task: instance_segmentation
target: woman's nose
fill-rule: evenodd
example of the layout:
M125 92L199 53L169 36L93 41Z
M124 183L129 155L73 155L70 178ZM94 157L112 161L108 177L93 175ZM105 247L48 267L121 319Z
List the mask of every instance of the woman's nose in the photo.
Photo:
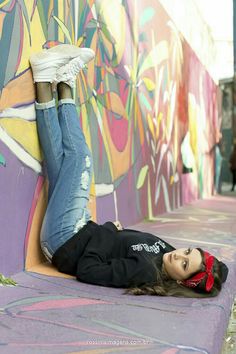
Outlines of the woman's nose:
M177 253L174 253L174 260L178 260L182 258L186 258L182 255Z

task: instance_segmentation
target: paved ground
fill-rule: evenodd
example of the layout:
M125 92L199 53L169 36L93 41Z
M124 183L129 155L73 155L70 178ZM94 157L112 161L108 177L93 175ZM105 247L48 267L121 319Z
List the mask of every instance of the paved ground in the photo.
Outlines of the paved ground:
M234 197L236 197L236 187L233 192L231 190L232 184L230 183L223 182L221 188L221 194L225 196Z
M230 269L229 277L220 295L213 299L184 299L143 296L138 297L123 295L123 289L115 289L83 284L75 280L48 276L31 272L23 272L12 277L19 283L17 287L1 287L0 292L0 352L13 354L80 353L153 353L172 354L203 353L216 354L220 353L232 306L236 291L236 261L236 198L229 196L216 196L208 200L200 201L160 217L154 222L144 222L134 226L138 229L146 230L161 236L176 247L187 246L200 246L209 250L227 263Z
M231 316L229 323L228 329L226 334L223 347L222 354L235 354L236 352L236 298L232 309ZM231 184L227 183L223 183L222 186L222 194L225 196L235 197L236 199L236 187L233 193L231 190Z
M223 347L222 354L235 354L236 352L236 300L232 309L232 310L228 328L225 337Z

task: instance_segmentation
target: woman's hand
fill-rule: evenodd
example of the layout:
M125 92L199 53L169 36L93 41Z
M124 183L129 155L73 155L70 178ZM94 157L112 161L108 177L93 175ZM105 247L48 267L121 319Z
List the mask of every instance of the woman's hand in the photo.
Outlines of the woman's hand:
M123 230L123 226L121 224L119 220L115 221L112 223L115 225L118 230Z

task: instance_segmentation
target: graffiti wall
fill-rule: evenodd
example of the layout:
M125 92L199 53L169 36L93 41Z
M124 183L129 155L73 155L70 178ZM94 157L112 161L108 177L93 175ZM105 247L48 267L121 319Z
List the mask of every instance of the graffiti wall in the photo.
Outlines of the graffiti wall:
M178 207L197 198L211 195L213 188L215 129L217 125L217 87L200 61L171 19L157 0L88 0L46 1L6 0L0 2L0 92L0 213L1 227L0 250L0 272L11 274L24 268L25 260L31 265L42 260L37 240L46 204L46 179L42 166L43 159L38 141L35 118L33 81L28 59L31 53L62 43L91 47L97 56L78 77L75 95L80 120L94 159L94 172L90 203L93 219L99 222L119 219L123 225L131 225L145 218L152 220L155 216Z

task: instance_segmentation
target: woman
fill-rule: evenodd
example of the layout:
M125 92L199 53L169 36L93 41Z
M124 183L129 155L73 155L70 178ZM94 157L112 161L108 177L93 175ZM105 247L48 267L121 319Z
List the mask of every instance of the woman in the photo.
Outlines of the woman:
M43 149L49 182L49 200L41 231L41 246L46 258L56 266L59 271L76 276L79 281L105 286L122 287L127 288L127 293L195 297L206 297L218 295L221 285L226 279L228 271L228 267L208 253L199 249L180 249L176 250L166 242L151 234L128 229L123 229L119 222L108 222L103 225L99 225L90 220L90 216L87 206L89 196L92 172L92 158L80 126L72 95L71 89L75 84L76 76L84 66L88 62L94 57L94 53L89 49L66 45L60 45L50 49L33 55L30 59L36 90L36 100L37 124L40 141ZM56 109L52 91L52 83L57 84L58 102L58 114Z

